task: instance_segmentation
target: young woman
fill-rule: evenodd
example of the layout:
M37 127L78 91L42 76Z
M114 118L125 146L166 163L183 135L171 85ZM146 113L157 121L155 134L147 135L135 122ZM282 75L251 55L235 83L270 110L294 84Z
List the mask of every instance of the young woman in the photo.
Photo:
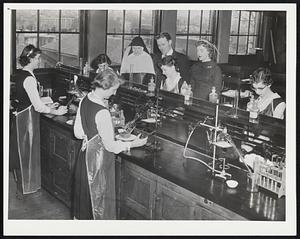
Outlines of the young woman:
M260 110L260 114L262 114L281 119L283 119L286 105L284 101L279 94L272 91L271 86L273 82L271 74L271 72L268 68L264 68L263 67L259 68L253 72L250 78L252 81L252 87L255 92L259 97L257 98L257 102L259 110Z
M195 63L191 68L190 77L191 75L191 81L193 92L195 98L200 98L208 100L209 94L213 86L216 88L216 91L219 95L222 85L222 75L221 70L214 60L217 54L217 48L213 44L206 40L200 40L196 42L197 55L199 62Z
M16 170L18 191L24 194L29 194L38 191L41 187L40 150L40 117L39 113L49 113L57 115L64 115L67 111L67 107L61 106L57 109L57 103L48 106L43 103L40 98L38 88L39 84L33 72L39 66L41 50L32 45L28 45L23 50L19 58L19 63L23 68L18 73L16 79L16 94L18 103L17 107L17 111L15 115L15 133L17 146L18 156L17 168Z
M75 170L73 216L77 219L116 219L115 180L115 168L114 155L134 147L138 147L146 144L147 138L141 139L138 136L134 141L130 142L115 141L114 136L114 130L111 116L107 107L107 100L110 96L114 95L122 82L118 76L114 71L108 69L97 75L92 83L92 92L83 98L79 105L74 126L74 133L77 138L84 140L77 161Z
M111 61L109 57L105 54L99 54L96 58L95 57L91 63L91 67L97 72L95 73L99 73L107 69L112 69L109 66L111 65Z
M161 68L163 73L166 77L166 78L161 84L161 85L160 89L168 91L179 94L181 89L182 83L183 85L183 80L179 72L179 68L178 68L175 60L173 56L167 56L162 59Z

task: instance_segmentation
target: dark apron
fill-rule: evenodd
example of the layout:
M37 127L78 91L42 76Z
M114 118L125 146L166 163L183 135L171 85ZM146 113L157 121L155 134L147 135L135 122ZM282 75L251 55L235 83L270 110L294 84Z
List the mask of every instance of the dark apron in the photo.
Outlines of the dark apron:
M96 135L86 143L86 166L89 189L91 201L93 217L94 220L99 220L103 219L110 220L116 219L116 211L115 188L115 165L114 154L105 150L99 135ZM85 147L83 144L83 150Z
M20 191L25 194L33 193L37 191L41 188L41 177L40 154L40 114L34 110L32 105L27 108L17 113L15 118L16 122L16 130L18 151L19 165L19 170L17 170L17 186Z

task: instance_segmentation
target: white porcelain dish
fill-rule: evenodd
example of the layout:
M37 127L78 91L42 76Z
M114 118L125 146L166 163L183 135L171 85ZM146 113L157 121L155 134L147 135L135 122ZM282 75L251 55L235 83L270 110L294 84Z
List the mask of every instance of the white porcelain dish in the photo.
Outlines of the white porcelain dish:
M156 122L155 118L148 118L146 119L142 119L141 121L148 123L155 123ZM159 120L158 119L158 121L159 121Z
M136 135L132 134L127 138L122 137L122 135L118 134L118 136L117 134L115 138L118 140L125 141L133 141L136 137Z
M229 188L236 188L238 186L238 182L234 180L227 180L226 183Z

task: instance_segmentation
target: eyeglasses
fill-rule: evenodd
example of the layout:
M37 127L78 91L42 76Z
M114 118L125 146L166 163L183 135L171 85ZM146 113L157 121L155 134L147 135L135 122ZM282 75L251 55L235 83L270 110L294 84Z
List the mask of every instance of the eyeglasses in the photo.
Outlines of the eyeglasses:
M254 87L252 84L251 89L254 91L260 90L261 91L267 87L266 85L262 87Z

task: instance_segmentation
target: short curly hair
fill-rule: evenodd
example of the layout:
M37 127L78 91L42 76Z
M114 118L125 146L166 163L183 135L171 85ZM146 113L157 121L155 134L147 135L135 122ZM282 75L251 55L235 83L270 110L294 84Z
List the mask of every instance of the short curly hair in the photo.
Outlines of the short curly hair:
M168 55L170 56L167 56L163 58L161 64L160 62L159 67L164 66L164 65L169 66L169 67L174 66L176 71L179 72L179 69L178 64L176 58L172 57L174 56Z
M29 64L31 59L35 58L37 54L41 54L42 51L38 48L31 44L28 44L23 50L19 58L19 62L22 67L23 67Z
M111 61L109 57L105 54L99 54L98 56L93 59L91 63L91 67L96 70L97 68L98 70L98 64L107 63L109 65L111 65Z
M257 69L251 74L250 79L252 84L255 83L259 83L261 82L265 84L266 85L271 85L273 82L272 75L270 69L265 67L261 67Z
M216 51L212 44L211 42L211 44L208 42L202 40L198 40L195 44L196 48L199 46L202 46L206 48L208 52L209 58L215 60L217 53L216 55Z
M124 80L115 72L111 69L106 69L97 75L91 83L91 89L95 90L97 88L101 88L105 90L109 89L114 86L118 84L120 85L124 83Z

